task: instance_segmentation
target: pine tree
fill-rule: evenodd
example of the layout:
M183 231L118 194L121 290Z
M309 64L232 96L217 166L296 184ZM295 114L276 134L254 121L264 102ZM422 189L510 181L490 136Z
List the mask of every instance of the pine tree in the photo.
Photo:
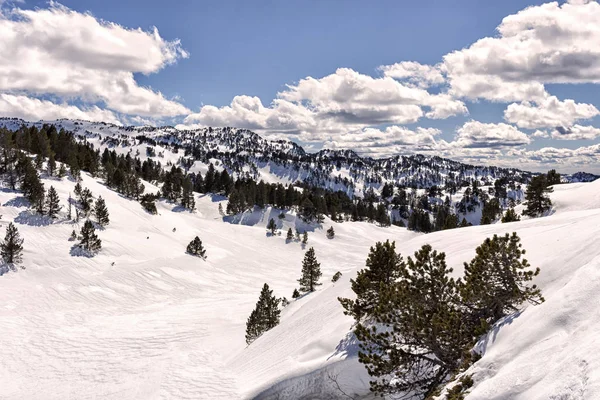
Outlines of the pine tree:
M157 214L157 210L155 202L157 196L156 196L152 194L144 194L140 199L140 203L144 209L148 212L153 215Z
M327 238L329 239L333 239L335 236L335 232L333 226L331 226L327 231Z
M287 232L286 240L287 242L291 242L294 238L294 236L293 232L291 228L289 228Z
M561 182L561 177L559 173L557 173L555 169L549 170L546 176L547 179L547 183L549 186L562 183Z
M24 239L20 238L19 233L15 225L11 222L8 226L6 230L5 238L0 244L0 253L4 262L10 265L14 265L22 263L22 255L23 245Z
M274 235L277 229L277 226L275 220L272 218L271 218L268 223L267 228L271 233L271 235Z
M86 220L82 228L80 233L81 239L79 245L81 248L91 253L97 253L101 248L101 241L95 233L95 229L93 224L90 220Z
M203 247L202 242L197 235L188 245L186 251L189 254L200 257L204 259L206 259L206 251Z
M402 256L396 252L395 242L377 242L375 247L371 247L366 262L366 269L363 269L358 272L356 279L351 279L351 285L352 289L356 295L356 300L345 298L338 298L345 310L345 314L353 316L357 321L361 320L364 316L370 316L376 308L380 305L381 299L381 293L384 288L392 284L400 278L405 267Z
M87 217L90 213L92 211L93 199L93 195L91 191L87 188L85 188L80 191L79 198L79 202L84 216ZM74 189L77 190L77 187Z
M48 216L52 218L56 218L61 208L62 208L59 203L59 197L54 187L52 185L48 191L46 199L46 208Z
M509 208L505 213L501 221L502 223L506 223L511 222L520 221L520 218L515 211L514 208Z
M306 231L303 234L302 240L302 244L305 245L307 244L308 240L308 235Z
M70 193L69 192L68 205L68 211L67 218L70 220L72 220L72 198Z
M294 299L296 299L300 297L300 293L299 293L298 289L295 288L293 292L292 297Z
M322 285L318 281L322 274L320 268L320 263L318 263L315 253L314 248L311 247L306 253L302 265L302 277L298 281L300 284L300 290L304 292L312 292L316 290L316 286Z
M337 282L342 275L343 274L339 271L335 273L332 277L332 281L333 283Z
M494 235L492 239L488 238L476 249L476 255L469 264L465 263L465 277L461 287L463 302L467 304L472 313L475 325L482 321L490 325L508 313L516 311L523 302L527 301L533 304L538 304L544 301L540 290L535 285L527 287L527 283L540 273L540 269L531 270L529 262L525 259L520 259L525 252L516 233L500 236Z
M61 179L66 176L67 171L64 163L61 163L60 167L59 168L57 176Z
M56 169L56 161L54 155L55 154L51 154L48 159L47 166L47 172L49 176L53 176Z
M553 188L548 186L546 175L540 175L532 178L527 188L525 195L525 202L526 208L523 212L523 214L531 217L537 217L551 209L552 204L550 198L546 195L553 192Z
M247 321L246 334L246 343L249 344L255 340L265 332L273 328L279 324L280 314L279 304L281 300L275 297L267 284L265 283L262 289L256 306Z
M22 183L21 188L25 196L29 201L32 207L35 208L38 213L43 214L44 210L44 205L45 193L44 186L40 179L38 174L34 167L29 162L25 168L25 174Z
M109 218L109 214L104 199L100 196L97 200L93 211L96 218L97 223L101 226L107 226L110 222Z
M354 333L360 342L359 362L364 364L370 376L374 379L370 382L371 390L377 394L411 393L413 399L422 399L429 398L447 378L452 373L456 371L466 350L472 346L473 336L468 324L464 323L461 312L457 281L449 276L453 270L446 266L444 253L438 253L428 245L424 245L412 258L408 257L407 263L401 263L399 273L400 279L388 285L380 285L380 305L371 313L373 325L364 324L359 320Z
M77 235L75 230L73 230L69 238L69 241L73 241L77 239Z

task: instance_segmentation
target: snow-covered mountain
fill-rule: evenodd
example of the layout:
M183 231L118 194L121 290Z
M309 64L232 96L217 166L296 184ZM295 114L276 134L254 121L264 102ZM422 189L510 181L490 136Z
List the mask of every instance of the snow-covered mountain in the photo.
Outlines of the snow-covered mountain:
M35 213L21 193L4 184L0 189L1 229L14 222L24 240L23 268L16 271L0 268L0 331L5 339L0 349L0 399L316 399L369 398L369 377L357 359L358 345L352 331L354 319L345 315L337 297L353 297L350 281L364 265L370 247L378 241L392 240L403 255L410 255L426 243L445 253L456 277L462 275L463 263L474 257L476 247L491 235L518 232L531 265L542 270L535 280L547 302L528 307L500 321L476 346L483 357L467 370L475 382L466 400L493 399L600 399L598 340L600 289L600 249L595 242L600 230L600 181L556 185L550 196L554 206L548 216L504 224L496 223L422 234L396 226L382 227L365 222L333 222L326 216L321 224L304 222L295 211L268 207L227 217L218 212L228 204L223 196L195 193L195 213L163 199L157 201L158 215L147 213L138 202L109 189L102 178L81 172L81 186L91 189L93 197L106 199L111 224L97 231L103 247L95 257L80 256L69 236L83 224L67 218L66 201L77 185L73 178L42 175L43 186L56 188L63 208L55 221ZM172 128L127 128L63 120L65 129L76 129L88 143L118 151L178 163L188 141L208 152L189 168L201 171L208 161L225 164L234 147L260 165L258 147L270 146L276 154L325 159L342 156L331 151L308 156L300 147L289 142L269 142L248 131L206 130L185 134ZM290 298L298 284L303 256L308 248L314 246L323 274L319 290L292 301L282 309L281 322L247 347L244 327L264 283L268 283L276 296ZM196 235L201 238L207 251L206 261L186 254L186 246ZM257 170L262 179L287 179L271 160ZM308 245L285 240L286 229L308 232ZM460 164L441 159L438 171L460 168ZM269 220L275 219L280 236L265 234ZM156 193L160 187L144 181L145 193ZM295 170L284 157L278 164L284 171ZM344 160L353 159L356 166L361 158L347 151ZM333 225L336 237L329 239L325 231ZM338 270L343 276L335 283L330 280ZM17 120L12 128L18 129L22 122Z
M378 193L386 182L411 188L428 188L435 186L448 189L462 186L476 180L483 186L493 184L497 179L504 178L509 182L525 184L534 174L514 168L503 168L491 166L475 166L433 156L415 155L399 155L382 159L362 157L350 150L324 150L314 153L309 153L296 143L286 140L268 140L248 130L228 127L222 128L201 128L193 130L182 130L171 127L130 126L126 127L106 123L71 120L28 122L18 119L0 118L0 123L13 131L23 126L51 124L75 133L99 148L109 147L124 152L132 151L144 159L147 155L147 146L156 147L157 158L184 166L189 172L206 171L208 163L213 162L237 177L247 177L268 182L294 183L299 182L361 196L371 187ZM584 173L562 176L563 182L585 182L597 179L595 175Z

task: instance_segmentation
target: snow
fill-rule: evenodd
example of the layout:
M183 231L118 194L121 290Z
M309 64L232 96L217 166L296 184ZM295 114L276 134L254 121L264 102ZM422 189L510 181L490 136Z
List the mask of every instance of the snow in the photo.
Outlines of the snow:
M0 399L149 399L344 398L339 389L354 397L368 394L368 377L357 359L357 344L351 333L353 319L344 315L336 297L352 297L349 281L364 264L369 248L377 241L395 240L399 251L406 257L426 243L445 253L457 276L462 274L462 263L474 257L476 247L488 236L516 231L522 239L530 264L542 270L535 282L541 287L546 303L528 307L498 324L478 345L484 356L468 371L476 381L467 400L498 399L600 399L600 308L600 246L600 182L556 185L551 196L555 206L550 216L511 223L471 227L422 235L398 227L380 228L373 224L346 222L336 225L327 219L321 227L307 227L292 212L282 221L277 218L281 210L256 211L236 218L221 217L217 209L223 198L197 195L195 214L183 211L174 203L158 202L159 215L149 215L137 202L124 198L84 173L82 185L106 200L112 223L98 233L103 246L99 254L90 258L71 255L70 231L82 228L65 220L65 208L55 222L30 213L21 194L3 188L0 192L2 227L14 221L25 241L24 268L0 275L0 330L4 339L0 348ZM277 296L291 298L305 250L299 242L285 243L287 227L309 230L308 248L313 245L324 272L320 289L293 302L282 311L281 324L247 347L244 340L245 323L266 281ZM64 206L76 183L69 180L43 179L46 187L54 185ZM201 238L209 256L205 261L185 254L185 246L197 235ZM271 217L282 227L282 236L269 236L264 228ZM328 240L324 231L333 224L336 237ZM336 270L344 273L337 283L330 282ZM145 182L147 190L155 192L157 188Z

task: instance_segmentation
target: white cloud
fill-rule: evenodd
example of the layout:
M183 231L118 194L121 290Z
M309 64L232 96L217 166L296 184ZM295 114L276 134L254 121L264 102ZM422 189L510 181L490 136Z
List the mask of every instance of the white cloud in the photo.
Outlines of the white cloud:
M537 105L530 102L514 103L509 105L503 114L506 121L515 124L520 128L531 129L563 127L571 126L575 122L579 120L592 118L600 114L600 112L593 104L577 103L570 99L563 101L554 96L550 96L542 101Z
M435 137L441 134L440 130L433 128L426 128L418 127L413 130L399 126L389 126L383 130L372 128L366 128L362 130L343 134L325 142L324 147L332 149L351 149L364 156L377 157L386 157L401 153L425 152L437 149L437 143Z
M503 123L484 123L472 120L467 122L457 130L457 134L454 141L450 144L454 147L465 148L501 148L515 146L523 146L528 144L532 141L527 135L511 125Z
M567 4L559 5L556 1L538 6L527 8L515 14L505 17L497 29L499 33L499 37L487 37L479 40L469 47L446 55L443 63L451 86L450 92L457 96L472 98L483 98L494 101L541 101L546 95L543 87L543 83L600 83L600 4L593 2L585 4Z
M112 123L116 124L120 124L119 119L110 111L94 106L86 108L80 108L73 105L63 104L57 104L47 100L41 100L20 95L0 94L0 115L15 117L30 121L45 120L53 120L63 118L77 119Z
M426 65L411 61L405 61L390 65L380 66L378 69L382 71L385 76L400 80L405 80L423 88L438 85L445 83L445 79L439 66L434 66Z
M155 117L175 116L189 113L188 109L180 103L165 98L160 92L138 85L134 78L134 73L148 74L157 72L166 66L188 56L177 41L165 41L155 29L149 32L138 29L127 29L116 24L99 20L90 14L78 13L55 3L50 3L50 7L45 9L24 10L17 8L0 12L0 91L16 94L43 95L50 94L67 100L78 99L88 102L102 102L109 108L121 113Z
M199 112L188 115L185 119L186 124L198 123L207 126L233 126L253 129L271 134L286 133L301 135L301 139L309 141L324 139L324 135L341 134L358 130L374 125L414 123L425 116L431 119L441 119L456 115L469 113L464 103L445 94L432 94L423 89L405 85L389 77L376 78L342 67L334 73L319 79L308 77L282 91L269 107L265 107L257 97L243 96L236 96L229 106L219 107L205 105Z
M551 134L552 138L562 140L591 140L600 137L600 129L592 126L587 126L575 125L569 128L559 127L555 128Z

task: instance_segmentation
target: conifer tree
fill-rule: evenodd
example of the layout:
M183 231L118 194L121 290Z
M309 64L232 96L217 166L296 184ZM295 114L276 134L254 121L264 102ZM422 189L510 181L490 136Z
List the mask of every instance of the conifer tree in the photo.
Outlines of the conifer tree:
M0 253L4 262L10 265L14 265L22 263L22 255L23 245L24 239L21 238L17 229L15 225L11 222L7 227L5 236L4 240L0 244Z
M197 235L188 245L186 251L189 254L200 257L204 259L206 259L206 251L203 247L202 242Z
M52 218L56 218L61 208L62 208L59 203L59 197L54 187L52 185L48 191L46 199L46 210L48 215Z
M548 186L546 175L538 175L540 176L533 177L530 182L525 193L525 202L526 208L522 214L532 217L537 217L551 209L552 204L550 198L546 195L553 192L553 188Z
M157 196L148 193L141 196L140 201L140 203L145 210L151 214L157 214L157 210L155 202Z
M268 223L267 228L271 233L271 235L274 235L277 229L277 226L275 220L272 218L271 218Z
M31 205L38 213L43 214L44 210L44 205L45 193L44 186L40 179L38 173L30 162L25 165L25 172L21 187L22 190L25 196L29 201Z
M98 224L103 227L108 225L110 221L109 218L109 214L104 199L100 196L95 203L94 212L95 217Z
M353 316L357 321L361 320L364 316L370 316L380 304L381 300L381 293L384 289L398 280L406 268L402 256L396 252L395 242L377 242L375 246L370 248L370 251L366 261L366 268L359 271L356 278L350 280L352 289L356 295L356 300L345 298L338 298L345 310L345 314Z
M291 242L294 238L294 235L292 230L291 227L290 227L287 232L286 240L287 242Z
M300 284L300 291L307 292L312 292L316 290L316 286L322 285L318 281L322 274L320 268L320 263L318 263L315 253L314 248L311 247L306 253L302 265L302 277L298 281Z
M73 230L69 238L69 241L73 241L77 239L77 235L75 230Z
M511 208L507 209L501 221L502 223L506 223L511 222L520 221L520 218L515 211L514 208Z
M269 289L269 285L265 283L262 289L256 306L247 321L246 334L246 343L249 344L255 340L265 332L279 324L280 314L279 304L281 300L273 296L273 291Z
M85 189L80 190L79 199L80 206L84 216L87 217L90 213L92 210L93 201L93 197L92 192L87 188L83 188ZM77 190L77 186L75 189Z
M306 231L303 234L302 240L302 244L305 245L307 244L308 240L308 235Z
M469 264L465 263L465 277L461 287L461 294L464 302L469 308L476 324L482 321L490 325L508 313L516 311L523 302L538 304L544 301L540 289L535 285L527 287L527 283L540 273L539 267L532 271L529 261L521 258L525 253L517 233L513 233L486 239L476 250L476 255Z
M460 364L462 356L474 339L468 325L464 322L460 310L460 301L457 282L448 275L453 271L446 266L444 253L433 251L430 245L424 245L413 258L409 257L406 263L400 263L399 280L389 285L381 285L380 294L380 306L373 310L372 315L375 325L371 326L358 321L355 333L360 343L359 362L364 364L370 376L374 379L370 382L371 390L377 394L383 395L391 393L410 393L414 399L428 399Z
M331 226L327 231L327 238L329 239L333 239L335 236L335 232L333 226Z
M296 299L300 297L300 294L297 288L295 288L293 292L292 297L294 299Z
M66 176L67 171L64 163L61 163L59 168L57 176L61 179Z
M48 159L47 166L47 172L49 176L53 176L56 169L56 161L54 155L55 154L51 154Z
M95 228L93 224L90 220L86 220L82 228L80 233L81 239L79 245L81 248L91 253L97 253L101 248L101 241L98 237L95 232Z
M72 220L72 198L70 193L69 192L68 205L68 209L67 218L70 220Z

